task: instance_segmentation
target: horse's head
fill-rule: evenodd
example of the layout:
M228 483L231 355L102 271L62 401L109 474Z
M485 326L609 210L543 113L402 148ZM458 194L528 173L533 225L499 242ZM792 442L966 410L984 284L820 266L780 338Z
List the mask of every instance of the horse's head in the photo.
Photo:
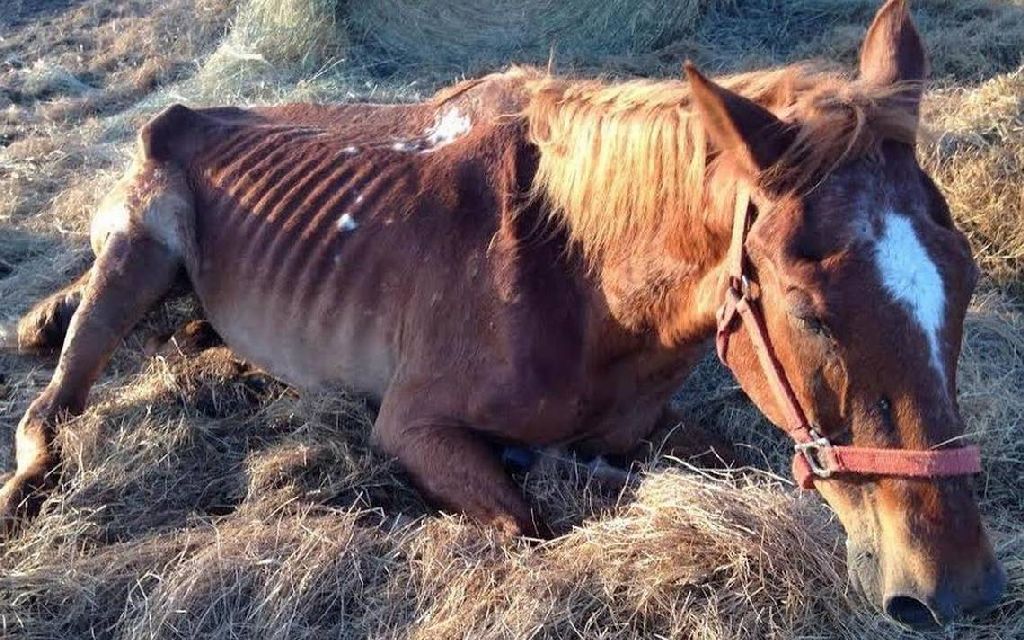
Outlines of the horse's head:
M757 104L708 81L689 68L694 102L710 139L739 181L748 181L756 217L744 242L745 271L758 286L757 306L775 358L807 423L833 444L904 452L954 449L963 445L964 424L957 405L955 379L965 314L978 274L964 235L955 228L941 193L916 161L911 139L879 135L870 153L837 153L831 168L808 189L787 189L783 163L793 167L817 153L798 112L780 119ZM865 596L894 619L913 626L929 626L992 607L1001 597L1006 581L983 528L969 475L901 474L893 461L891 474L882 460L874 472L815 478L814 485L835 510L848 533L849 575ZM926 65L923 48L903 2L891 0L879 11L864 42L857 85L888 101L889 121L904 119L914 133ZM747 393L774 423L787 424L785 401L769 381L750 334L738 330L731 335L726 360Z

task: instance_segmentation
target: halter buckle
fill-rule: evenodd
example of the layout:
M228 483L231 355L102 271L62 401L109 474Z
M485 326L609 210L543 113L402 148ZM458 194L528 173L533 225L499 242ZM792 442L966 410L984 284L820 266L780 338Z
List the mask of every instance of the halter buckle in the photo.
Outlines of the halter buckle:
M829 478L833 473L833 468L824 461L830 459L825 457L829 454L833 445L829 440L815 431L811 429L812 440L808 442L798 443L794 445L795 451L805 459L811 471L816 477L823 478Z

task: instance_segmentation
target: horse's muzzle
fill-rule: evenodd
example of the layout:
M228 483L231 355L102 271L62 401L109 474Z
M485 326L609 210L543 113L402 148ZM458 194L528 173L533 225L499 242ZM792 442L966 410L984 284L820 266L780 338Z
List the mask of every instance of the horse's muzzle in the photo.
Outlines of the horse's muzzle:
M854 545L848 545L848 565L851 583L858 592L895 622L916 630L938 629L967 616L980 616L992 610L1002 599L1007 583L1005 571L994 558L984 563L983 568L972 575L954 575L944 574L940 580L922 584L909 575L901 579L885 580L875 554L866 552Z

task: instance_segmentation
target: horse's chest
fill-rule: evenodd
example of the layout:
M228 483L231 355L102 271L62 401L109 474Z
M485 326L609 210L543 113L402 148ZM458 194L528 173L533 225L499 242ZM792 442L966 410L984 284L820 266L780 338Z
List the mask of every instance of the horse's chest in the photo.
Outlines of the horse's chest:
M650 364L639 361L618 367L597 379L586 412L579 425L578 440L580 448L596 454L623 454L635 448L641 439L649 435L661 416L665 406L692 368L694 358L688 355L671 364L653 369L648 368Z
M572 444L593 454L612 454L628 452L653 430L666 404L688 374L704 349L698 345L655 363L647 353L624 359L610 366L576 369L576 375L567 372L557 384L538 384L537 378L523 371L516 384L490 383L484 378L479 379L478 393L483 392L488 399L486 410L478 413L478 425L504 438L530 445ZM485 390L504 389L499 393L490 393Z

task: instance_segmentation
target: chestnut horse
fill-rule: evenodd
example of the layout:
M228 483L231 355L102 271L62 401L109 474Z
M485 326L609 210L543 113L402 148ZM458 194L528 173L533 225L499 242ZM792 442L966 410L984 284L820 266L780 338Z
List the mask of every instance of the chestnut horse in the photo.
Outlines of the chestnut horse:
M904 2L889 0L867 32L856 79L802 65L734 76L715 84L688 66L688 80L580 81L522 68L464 83L423 104L194 109L173 105L142 128L133 166L99 207L90 235L97 259L85 277L36 306L18 326L21 348L63 344L55 375L16 428L17 468L0 493L0 515L9 523L38 509L59 459L54 447L57 418L84 410L89 389L119 342L183 272L213 325L233 350L291 384L308 389L344 385L380 399L373 437L437 504L514 533L536 534L540 525L495 454L494 443L542 446L567 443L596 454L626 453L651 431L663 407L719 331L721 355L758 408L798 439L798 469L834 508L847 531L851 579L870 600L899 622L926 627L985 610L1001 598L1006 580L982 526L969 474L977 471L976 450L959 445L964 429L954 385L965 311L978 275L966 239L954 226L943 197L916 161L914 150L926 60Z

